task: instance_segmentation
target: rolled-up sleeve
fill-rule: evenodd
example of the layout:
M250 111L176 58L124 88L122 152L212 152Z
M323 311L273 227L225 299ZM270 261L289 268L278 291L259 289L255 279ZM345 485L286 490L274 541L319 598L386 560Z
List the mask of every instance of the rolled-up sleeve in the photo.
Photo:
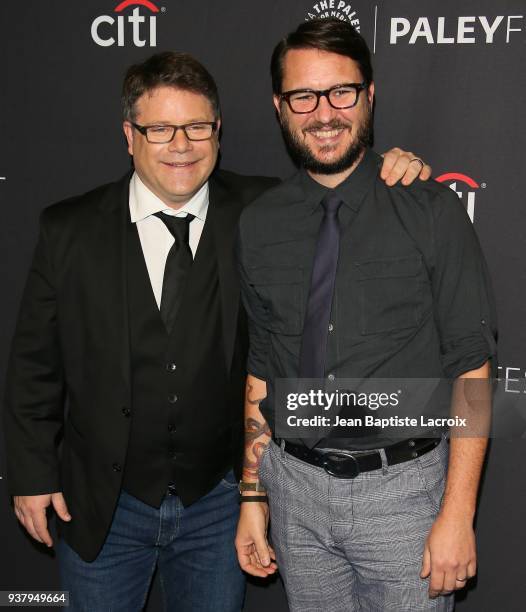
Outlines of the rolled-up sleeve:
M250 281L247 271L246 251L243 247L243 238L241 228L238 232L236 244L236 255L240 282L241 298L248 316L249 338L249 348L247 362L247 372L259 379L266 381L268 376L267 365L267 359L270 341L269 332L265 325L268 316L268 312Z
M432 273L432 284L435 306L435 313L441 341L441 356L445 376L455 378L466 372L476 369L490 359L492 376L496 376L497 364L497 326L495 302L488 268L473 226L461 202L451 190L445 188L437 197L433 230L435 260Z

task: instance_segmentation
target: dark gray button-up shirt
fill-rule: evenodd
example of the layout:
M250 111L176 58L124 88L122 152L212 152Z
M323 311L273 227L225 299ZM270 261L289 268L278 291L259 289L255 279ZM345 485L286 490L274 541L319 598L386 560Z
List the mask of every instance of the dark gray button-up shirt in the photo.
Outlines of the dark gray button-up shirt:
M328 335L326 374L329 381L344 378L453 378L479 367L489 358L496 368L496 315L488 272L474 229L462 204L451 190L433 181L417 181L408 187L400 185L390 188L379 178L380 157L369 149L355 171L335 189L344 202L339 211L341 234L337 275ZM238 256L243 300L249 317L250 330L249 373L267 382L267 398L261 405L262 412L272 429L274 422L274 387L276 378L297 378L302 332L317 236L323 214L320 202L328 190L310 178L306 171L299 171L293 177L267 192L246 208L241 216L238 243ZM354 448L375 448L393 442L377 434L330 445Z

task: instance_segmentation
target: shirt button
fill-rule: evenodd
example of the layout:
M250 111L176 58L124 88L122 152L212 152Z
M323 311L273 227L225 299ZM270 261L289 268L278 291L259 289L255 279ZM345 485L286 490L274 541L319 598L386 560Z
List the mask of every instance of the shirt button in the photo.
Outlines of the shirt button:
M177 395L175 394L170 394L168 397L168 401L171 403L176 403L178 399Z
M119 463L115 463L112 465L113 471L118 472L120 472L122 469L121 465Z
M328 328L329 332L332 332L334 329L334 325L331 323L330 322Z
M131 412L129 408L123 406L121 410L123 415L128 418L129 417L130 417Z
M170 424L169 426L168 424L168 431L171 433L175 433L176 431L176 426L174 424Z
M482 325L485 325L486 324L486 320L484 319L482 319L481 322Z
M335 375L331 373L327 377L329 381L334 381L335 379Z
M167 363L166 366L166 370L170 372L174 372L175 371L177 367L175 363Z

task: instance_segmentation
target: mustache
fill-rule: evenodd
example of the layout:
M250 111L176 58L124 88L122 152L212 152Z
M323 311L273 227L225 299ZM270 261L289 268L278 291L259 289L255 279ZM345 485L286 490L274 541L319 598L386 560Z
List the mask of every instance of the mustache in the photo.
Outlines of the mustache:
M332 130L337 129L346 129L352 127L352 122L344 122L336 119L325 123L317 121L310 124L301 131L305 132L309 132L321 130L326 129Z

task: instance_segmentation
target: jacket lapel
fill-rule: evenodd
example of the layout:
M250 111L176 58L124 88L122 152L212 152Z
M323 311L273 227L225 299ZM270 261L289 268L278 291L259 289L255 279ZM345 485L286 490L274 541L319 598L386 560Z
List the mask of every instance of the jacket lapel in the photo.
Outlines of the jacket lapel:
M238 320L240 292L234 254L234 246L237 229L239 214L242 204L237 199L235 194L228 190L213 174L209 184L209 207L206 223L211 223L217 256L223 330L226 370L230 371L233 355Z
M110 318L114 326L116 346L120 347L120 374L126 390L126 398L122 399L128 403L131 396L131 386L129 329L128 310L127 269L127 233L129 221L129 184L132 172L129 172L120 180L112 185L101 199L99 203L99 208L102 213L96 248L97 258L102 264L98 266L99 284L99 291L108 291L109 303L111 309Z

